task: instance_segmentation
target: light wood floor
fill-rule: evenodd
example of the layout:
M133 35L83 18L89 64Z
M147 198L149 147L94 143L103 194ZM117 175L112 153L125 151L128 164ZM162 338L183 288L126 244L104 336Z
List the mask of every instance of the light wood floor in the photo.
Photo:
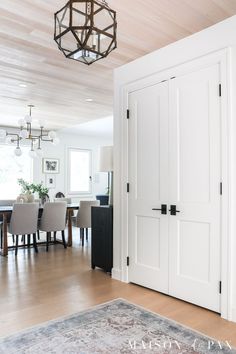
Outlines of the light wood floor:
M90 246L86 245L83 250L77 240L75 247L66 250L60 245L52 246L48 254L42 246L36 256L33 250L20 250L16 259L12 251L7 258L0 257L0 336L4 336L37 324L86 309L97 304L121 297L206 334L220 340L227 340L236 347L236 324L222 320L219 315L198 307L153 291L131 284L127 284L111 279L110 276L99 270L91 271L90 266ZM79 240L78 231L73 238Z

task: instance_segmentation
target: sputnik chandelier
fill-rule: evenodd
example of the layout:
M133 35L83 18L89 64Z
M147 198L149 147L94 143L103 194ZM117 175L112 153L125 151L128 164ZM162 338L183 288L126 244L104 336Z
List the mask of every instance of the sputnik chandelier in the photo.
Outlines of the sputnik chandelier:
M16 145L15 152L14 150L16 156L22 156L22 150L20 146L23 140L30 142L30 147L29 156L33 158L42 156L43 152L41 144L43 142L49 142L56 146L60 142L56 135L55 131L44 132L45 122L43 121L39 121L40 131L38 135L32 131L32 111L33 105L29 105L29 115L25 116L25 118L18 121L20 129L19 133L13 133L3 129L0 129L0 138L5 139L6 143L12 145Z
M54 14L55 24L54 38L59 48L67 58L76 60L85 64L89 65L100 59L104 58L113 50L117 47L117 40L116 35L117 29L116 12L110 8L105 0L69 0L63 8Z

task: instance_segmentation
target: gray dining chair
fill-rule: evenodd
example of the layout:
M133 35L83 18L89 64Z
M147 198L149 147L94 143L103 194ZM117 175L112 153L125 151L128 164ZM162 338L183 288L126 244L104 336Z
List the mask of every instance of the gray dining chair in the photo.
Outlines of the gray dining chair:
M79 228L80 228L80 237L82 241L82 246L84 246L84 230L86 230L86 239L88 242L88 229L91 228L91 207L94 206L98 206L100 205L100 201L98 200L88 201L83 200L85 201L80 201L80 205L79 210L75 219L75 226Z
M29 239L31 234L33 236L33 243L36 254L38 251L36 237L38 220L39 204L37 203L16 203L13 205L13 209L9 226L9 233L15 235L16 239L15 246L15 256L18 252L18 247L19 235L28 235ZM30 243L30 238L29 241Z
M58 202L65 201L68 203L66 204L72 204L72 199L67 197L63 197L59 198L54 198L54 202Z
M49 245L51 238L51 233L53 232L55 238L56 232L61 232L64 248L68 248L65 239L66 217L67 207L67 203L64 201L61 202L48 202L44 204L44 207L42 215L39 226L39 230L42 231L46 232L47 236L47 241L46 248L47 252L49 249Z

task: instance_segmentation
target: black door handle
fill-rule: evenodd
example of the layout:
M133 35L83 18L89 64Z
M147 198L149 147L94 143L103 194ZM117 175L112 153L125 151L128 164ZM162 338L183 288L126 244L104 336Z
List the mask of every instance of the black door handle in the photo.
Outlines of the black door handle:
M161 205L161 209L157 208L154 208L151 210L156 211L161 211L161 214L166 215L167 213L167 205L163 204Z
M170 210L170 215L177 215L175 214L180 212L180 211L176 209L176 205L172 205L171 204L170 208L169 212Z

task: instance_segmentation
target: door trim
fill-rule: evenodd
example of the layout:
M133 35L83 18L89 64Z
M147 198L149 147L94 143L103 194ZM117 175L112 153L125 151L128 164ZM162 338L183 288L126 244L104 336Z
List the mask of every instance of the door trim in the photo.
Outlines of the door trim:
M230 166L232 130L231 131L232 117L232 102L231 91L232 80L231 76L232 60L232 48L225 48L225 49L203 56L189 62L183 64L138 80L122 87L120 94L120 101L116 106L118 117L125 117L129 106L128 101L128 96L130 92L149 86L156 84L164 80L169 79L174 76L181 76L186 73L212 65L219 64L222 89L221 104L221 118L222 144L221 148L222 152L222 177L223 189L222 202L221 225L221 279L222 283L221 306L221 317L228 320L232 320L232 289L233 281L232 276L233 262L232 258L233 238L232 225L231 227L232 216L230 215L231 207L230 195L232 188L232 172ZM114 269L113 276L125 282L129 282L128 273L128 269L126 261L128 255L128 197L126 189L126 184L129 179L128 172L128 129L129 121L126 119L120 119L118 128L120 133L120 140L115 142L115 155L121 155L121 160L120 171L117 171L117 181L119 175L120 185L120 193L117 197L120 203L119 210L115 215L115 222L120 222L120 230L121 238L118 253L119 258L120 256L121 270ZM132 112L130 118L132 120Z

